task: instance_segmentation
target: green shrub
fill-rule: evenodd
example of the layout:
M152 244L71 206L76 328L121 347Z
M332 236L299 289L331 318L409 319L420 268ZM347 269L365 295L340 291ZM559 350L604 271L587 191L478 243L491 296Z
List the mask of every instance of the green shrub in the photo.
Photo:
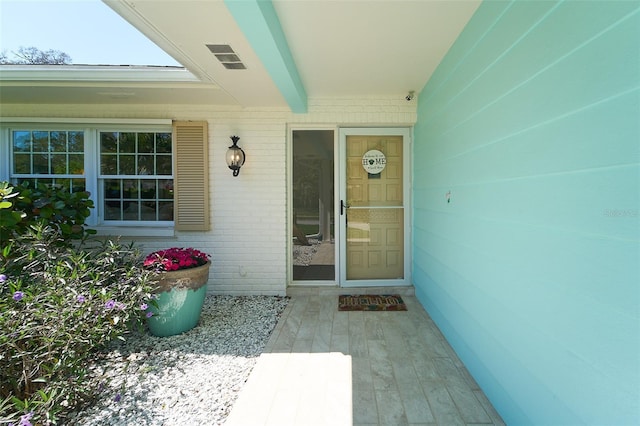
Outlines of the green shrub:
M28 231L30 227L38 223L46 224L56 229L63 238L59 240L59 244L68 244L70 240L78 240L96 232L86 228L84 223L90 214L90 209L94 207L93 201L89 199L89 192L71 192L63 189L59 189L52 185L45 185L41 184L34 187L29 181L13 186L7 182L0 182L0 241L5 242Z
M132 329L143 324L151 298L153 279L152 273L143 269L141 255L133 245L124 246L117 242L105 241L81 248L61 245L63 238L55 227L37 225L31 227L4 247L0 255L0 425L5 421L19 422L20 416L32 414L32 424L54 424L68 412L84 405L97 395L101 379L87 368L89 360L95 357L111 340L123 338Z

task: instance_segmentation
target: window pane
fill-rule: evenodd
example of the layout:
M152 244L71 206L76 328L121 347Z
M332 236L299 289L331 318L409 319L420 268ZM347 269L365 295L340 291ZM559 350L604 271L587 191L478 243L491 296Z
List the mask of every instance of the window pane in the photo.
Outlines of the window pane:
M172 200L173 198L173 180L160 180L158 181L159 193L159 197L157 198L161 199Z
M49 169L49 158L48 154L33 154L33 174L50 174Z
M141 198L144 199L152 199L156 198L156 187L157 181L155 180L142 180L141 183Z
M117 175L117 156L113 155L101 155L101 174L108 175Z
M51 132L50 137L51 135L51 152L67 152L66 133L64 132Z
M84 152L84 136L83 132L68 132L68 152Z
M68 174L67 167L67 158L66 154L52 154L51 159L52 169L54 174Z
M84 179L71 179L72 191L73 192L77 192L86 191L86 183Z
M105 220L121 220L121 201L105 201L105 214L104 216Z
M84 175L84 155L80 154L68 154L69 162L69 168L68 173L73 174Z
M165 221L172 221L174 220L173 211L173 202L159 202L158 205L159 205L158 212L158 220Z
M31 173L31 166L30 162L31 156L30 154L14 154L14 173L19 174L26 174Z
M136 133L120 133L119 146L118 152L123 153L135 153L135 145Z
M138 153L154 153L154 133L138 133Z
M142 203L141 214L141 220L154 221L158 220L157 217L157 201L146 201Z
M139 209L139 204L136 202L123 201L123 211L122 218L123 220L134 221L140 220Z
M31 142L31 132L27 131L14 131L13 134L13 146L14 152L30 152L32 143Z
M49 152L49 145L48 132L33 132L33 152Z
M121 199L121 189L120 180L116 179L108 179L104 181L104 189L105 199Z
M153 161L154 160L153 156L138 156L138 175L155 175Z
M131 155L120 155L119 157L120 159L119 170L118 174L123 175L134 175L136 171L135 164L135 156Z
M158 155L156 161L157 168L156 173L158 175L172 175L172 157L169 155Z
M128 180L123 180L123 198L126 199L137 199L138 197L138 180L126 179Z
M103 132L100 135L101 145L100 149L102 153L117 153L117 132L111 132L107 133Z
M156 136L156 153L172 153L171 146L171 133L157 133Z

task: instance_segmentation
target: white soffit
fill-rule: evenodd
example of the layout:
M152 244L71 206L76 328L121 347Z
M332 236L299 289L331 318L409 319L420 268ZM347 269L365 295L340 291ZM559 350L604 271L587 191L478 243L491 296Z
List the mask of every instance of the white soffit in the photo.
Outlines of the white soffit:
M302 1L274 0L274 5L308 95L312 97L381 96L405 96L409 90L421 90L480 4L480 0L441 1L423 0L406 1L402 0Z

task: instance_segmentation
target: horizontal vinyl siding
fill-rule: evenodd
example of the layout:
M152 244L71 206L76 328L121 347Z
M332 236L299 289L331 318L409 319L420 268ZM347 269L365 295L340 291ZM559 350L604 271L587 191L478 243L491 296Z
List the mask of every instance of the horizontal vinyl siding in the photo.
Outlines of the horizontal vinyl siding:
M415 134L414 159L414 281L418 295L508 424L634 424L640 422L638 396L640 389L639 247L640 67L640 4L636 2L484 2L421 93Z

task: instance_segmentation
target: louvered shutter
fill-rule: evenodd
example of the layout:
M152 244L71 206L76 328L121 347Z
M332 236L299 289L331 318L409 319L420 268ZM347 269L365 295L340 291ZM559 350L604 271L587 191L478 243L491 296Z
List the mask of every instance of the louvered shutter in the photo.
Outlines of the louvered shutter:
M209 212L209 187L207 122L173 122L173 131L176 149L174 156L174 170L175 229L183 231L206 231L210 229Z

